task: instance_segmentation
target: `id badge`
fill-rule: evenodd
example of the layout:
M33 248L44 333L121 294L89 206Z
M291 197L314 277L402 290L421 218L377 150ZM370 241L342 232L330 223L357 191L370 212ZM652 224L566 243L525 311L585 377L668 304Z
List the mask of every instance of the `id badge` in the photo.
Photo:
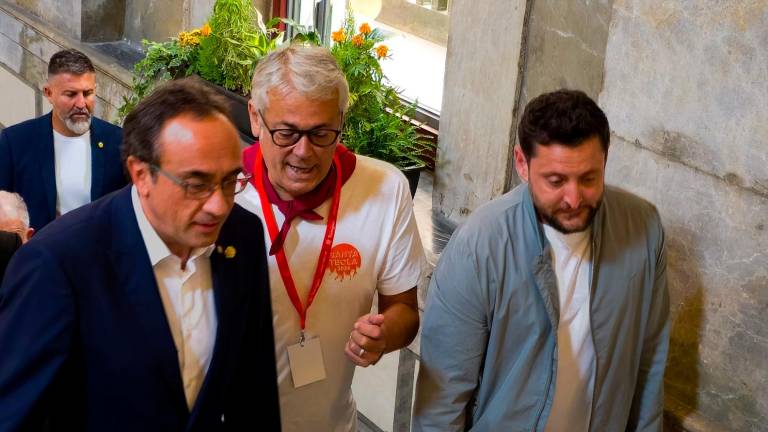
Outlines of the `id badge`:
M325 379L326 375L321 346L319 338L313 338L287 347L290 368L295 389L296 388Z

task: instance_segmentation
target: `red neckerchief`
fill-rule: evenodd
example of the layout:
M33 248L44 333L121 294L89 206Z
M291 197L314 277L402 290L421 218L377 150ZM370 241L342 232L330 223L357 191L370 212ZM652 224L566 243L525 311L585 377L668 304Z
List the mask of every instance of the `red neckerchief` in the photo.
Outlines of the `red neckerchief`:
M318 185L315 189L291 200L282 200L269 180L266 163L262 175L264 179L265 191L270 203L276 205L285 218L278 235L273 242L270 248L269 254L273 255L282 248L292 222L294 218L299 217L308 221L322 220L321 216L313 210L333 196L336 179L336 171L332 166L328 174ZM356 165L356 158L354 154L341 144L337 144L335 153L339 158L342 174L342 186L351 177ZM244 171L251 172L260 145L258 141L249 147L243 150L242 156ZM257 181L261 181L254 176L250 180L255 188Z

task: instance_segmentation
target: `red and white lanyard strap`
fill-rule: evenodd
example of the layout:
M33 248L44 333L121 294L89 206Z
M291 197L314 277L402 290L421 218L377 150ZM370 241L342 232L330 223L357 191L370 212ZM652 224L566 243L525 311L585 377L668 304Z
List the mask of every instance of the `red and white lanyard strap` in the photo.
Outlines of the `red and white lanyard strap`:
M307 311L311 305L319 289L330 258L330 253L335 233L336 227L342 182L341 165L338 156L334 154L333 162L336 170L336 178L332 201L328 216L325 234L310 291L307 300L306 307L304 307L297 291L283 248L279 249L275 255L282 280L288 295L294 307L299 314L303 341L307 315ZM263 157L260 147L256 155L252 172L256 175L256 184L265 221L267 226L271 241L274 242L279 232L272 207L265 190L263 171Z

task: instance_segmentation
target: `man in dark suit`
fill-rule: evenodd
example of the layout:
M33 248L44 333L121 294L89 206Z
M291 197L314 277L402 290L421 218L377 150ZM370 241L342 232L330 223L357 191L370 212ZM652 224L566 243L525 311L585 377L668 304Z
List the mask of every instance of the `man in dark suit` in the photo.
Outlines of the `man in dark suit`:
M125 121L123 156L133 184L57 219L17 252L10 264L0 292L0 431L25 430L45 421L51 430L116 431L159 431L280 430L271 311L262 225L257 217L234 204L234 195L243 189L249 179L241 174L238 134L226 115L227 103L203 84L187 79L167 83L141 102Z
M127 184L120 159L121 129L92 116L95 103L95 69L87 56L76 50L71 49L56 52L49 61L48 80L44 87L44 92L52 107L52 111L44 116L9 127L0 132L0 189L19 193L27 202L31 219L31 227L38 230L58 216L120 188Z

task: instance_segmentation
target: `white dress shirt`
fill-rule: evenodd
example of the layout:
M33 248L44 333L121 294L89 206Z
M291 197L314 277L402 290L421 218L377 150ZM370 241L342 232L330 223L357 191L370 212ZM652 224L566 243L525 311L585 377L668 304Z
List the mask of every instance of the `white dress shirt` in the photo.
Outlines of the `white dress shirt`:
M557 331L557 343L558 349L555 393L549 418L544 432L586 432L589 428L594 387L595 369L595 351L591 333L590 306L590 281L592 263L591 250L591 230L569 234L564 234L545 224L544 229L545 234L550 243L557 282L560 312L559 325Z
M54 152L56 191L57 198L56 207L57 215L62 215L91 201L91 181L92 175L90 131L76 137L68 137L54 131Z
M187 405L191 412L211 362L217 331L217 321L210 263L210 256L215 246L193 249L184 269L179 257L173 255L149 222L144 212L135 186L132 186L132 201L139 228L150 258L168 322L177 351Z

